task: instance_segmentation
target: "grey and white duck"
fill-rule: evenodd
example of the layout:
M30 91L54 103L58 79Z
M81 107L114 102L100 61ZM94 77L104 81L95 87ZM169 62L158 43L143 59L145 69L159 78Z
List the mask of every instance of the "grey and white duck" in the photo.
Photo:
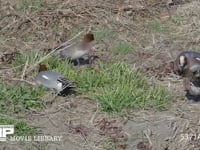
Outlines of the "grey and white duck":
M36 78L36 82L37 84L42 85L47 88L55 91L58 93L60 93L67 92L68 90L76 87L75 83L67 78L61 74L55 71L53 71L47 70L47 66L43 64L40 64L38 76L37 74Z

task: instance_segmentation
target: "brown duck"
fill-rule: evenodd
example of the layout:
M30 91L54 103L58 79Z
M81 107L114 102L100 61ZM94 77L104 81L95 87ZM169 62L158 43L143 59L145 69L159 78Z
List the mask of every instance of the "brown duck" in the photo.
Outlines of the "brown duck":
M94 39L94 35L91 33L87 33L89 34L84 35L84 37L82 41L75 42L73 43L69 43L69 44L64 46L57 50L61 51L60 52L59 54L61 58L67 58L73 60L71 61L76 60L77 60L79 65L79 59L82 58L90 53L91 53L92 49L92 44L91 44Z

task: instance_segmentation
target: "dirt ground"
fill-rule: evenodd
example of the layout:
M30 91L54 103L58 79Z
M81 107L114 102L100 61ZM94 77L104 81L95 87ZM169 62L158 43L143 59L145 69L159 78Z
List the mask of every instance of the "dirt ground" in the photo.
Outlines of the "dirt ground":
M192 29L190 32L187 17L180 26L185 28L171 27L176 33L173 38L167 32L151 34L141 24L145 24L154 20L170 25L171 17L180 14L185 14L189 19L189 14L195 14L197 18L191 26L198 26L199 1L195 1L173 0L175 1L150 0L145 2L141 0L133 1L119 1L121 0L112 1L104 0L81 1L43 0L46 5L32 12L24 13L20 14L16 9L16 4L20 1L0 1L1 12L0 29L0 42L1 60L0 69L5 68L8 61L5 60L5 54L17 51L22 52L31 48L41 50L47 51L56 45L68 39L72 28L77 27L77 30L90 31L97 31L100 27L111 28L120 34L119 39L130 42L134 45L139 45L135 48L141 51L135 51L124 56L117 56L113 59L122 59L136 66L148 76L150 85L155 82L159 82L165 86L173 95L170 107L166 111L138 110L125 115L101 113L98 103L75 95L64 97L55 96L50 94L44 98L48 100L52 98L43 111L24 114L22 118L27 120L29 124L41 130L42 134L47 135L62 135L62 140L58 142L8 142L0 144L0 149L5 150L67 150L82 150L105 149L110 150L115 149L120 150L124 149L131 150L200 150L198 134L200 134L199 104L186 100L182 86L182 79L174 75L168 68L172 60L184 49L194 48L198 50L199 38ZM107 56L109 53L109 43L114 43L109 38L96 42L96 49L101 49L100 55ZM132 19L137 24L131 23ZM55 23L58 28L53 28Z

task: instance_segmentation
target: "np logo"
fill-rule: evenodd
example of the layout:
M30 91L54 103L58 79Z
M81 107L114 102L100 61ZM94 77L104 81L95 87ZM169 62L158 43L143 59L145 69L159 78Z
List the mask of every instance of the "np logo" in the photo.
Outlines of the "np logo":
M14 134L14 125L0 125L0 141L6 141L6 136L10 134Z

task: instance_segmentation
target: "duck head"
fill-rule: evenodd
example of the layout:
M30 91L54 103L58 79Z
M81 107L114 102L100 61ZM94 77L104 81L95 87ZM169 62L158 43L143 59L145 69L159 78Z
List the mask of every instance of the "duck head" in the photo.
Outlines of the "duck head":
M46 65L45 64L41 64L40 63L38 72L44 71L48 70Z
M91 33L87 33L89 34L85 34L83 40L84 42L89 43L93 41L94 39L94 35Z

